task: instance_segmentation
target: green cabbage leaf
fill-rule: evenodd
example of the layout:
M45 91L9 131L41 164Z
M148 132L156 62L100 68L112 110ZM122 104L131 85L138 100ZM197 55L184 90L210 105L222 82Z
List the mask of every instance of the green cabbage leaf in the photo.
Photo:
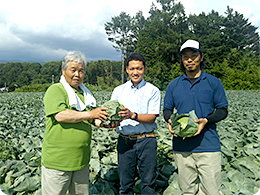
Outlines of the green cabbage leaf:
M104 120L102 123L105 125L109 125L112 121L119 121L123 118L124 118L123 116L119 116L118 113L119 112L120 112L122 107L125 107L117 100L110 100L106 102L102 105L102 107L106 107L109 109L105 111L108 113L109 113L108 120Z
M188 137L192 137L197 131L199 126L198 123L194 122L194 120L198 119L196 115L194 109L187 114L180 114L180 116L177 112L171 115L171 119L172 123L171 125L172 129L175 133L177 135L180 137L183 137L183 140Z

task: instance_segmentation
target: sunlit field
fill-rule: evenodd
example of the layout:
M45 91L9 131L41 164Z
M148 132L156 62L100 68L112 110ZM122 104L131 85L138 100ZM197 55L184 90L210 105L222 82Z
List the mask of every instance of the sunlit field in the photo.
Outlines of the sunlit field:
M45 127L45 113L42 100L45 93L2 93L0 96L0 188L6 194L13 194L17 195L28 194L41 194L41 183L40 179L41 169L41 147L43 139ZM259 99L260 91L226 91L229 104L229 114L227 118L217 124L217 130L221 139L222 149L222 181L221 192L226 195L237 194L242 194L251 195L257 192L260 186L260 149L259 145L260 141L260 103ZM92 151L90 165L90 194L118 194L119 183L117 173L117 159L116 146L118 134L111 129L100 128L94 127L92 139ZM181 194L178 185L178 178L177 169L172 155L171 142L172 136L167 129L167 125L163 118L161 108L161 115L157 118L158 130L156 131L158 144L157 192L160 194L168 195L172 194L177 195ZM102 105L106 101L110 100L111 92L94 92L98 105ZM135 189L136 194L140 194L140 181L137 174ZM164 97L164 91L161 96Z

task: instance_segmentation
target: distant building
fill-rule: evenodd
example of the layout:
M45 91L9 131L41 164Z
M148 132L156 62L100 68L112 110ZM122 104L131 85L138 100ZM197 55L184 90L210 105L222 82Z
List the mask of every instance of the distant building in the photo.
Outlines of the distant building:
M2 87L4 88L0 88L0 93L8 92L8 87Z

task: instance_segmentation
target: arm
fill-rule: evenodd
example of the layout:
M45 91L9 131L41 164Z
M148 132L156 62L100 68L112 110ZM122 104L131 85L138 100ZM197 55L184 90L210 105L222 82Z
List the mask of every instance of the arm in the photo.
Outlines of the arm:
M130 119L138 121L139 123L152 124L155 122L156 118L159 114L160 113L160 109L161 95L159 89L155 88L152 91L148 104L149 106L147 107L146 114L139 114L131 111L130 109L126 108L121 108L122 112L121 110L118 114L125 117L123 120L126 119Z
M91 111L85 111L81 112L73 110L67 109L62 111L55 114L54 115L55 119L59 122L68 123L77 123L86 120L95 119L99 119L100 121L105 120L107 119L108 113L103 110L107 110L107 108L103 107L99 107L101 108L97 108Z
M168 121L173 113L173 110L172 110L165 108L163 110L163 115L166 122L168 122Z
M176 137L177 137L177 136L173 130L172 129L171 124L172 122L170 118L173 113L173 110L172 110L165 108L164 107L163 112L164 118L165 120L168 124L168 128L171 133Z
M150 124L154 123L157 116L154 114L137 114L137 118L136 121L140 122L141 123L145 123ZM118 114L125 117L124 119L130 119L135 120L135 119L136 115L136 113L132 112L127 108L121 108L122 112L121 110Z
M221 108L214 110L216 111L212 113L207 117L206 117L208 121L208 124L213 124L218 122L226 118L228 114L228 106L226 106Z
M198 131L193 135L195 136L201 133L201 132L206 125L207 124L213 124L222 120L226 118L228 114L228 107L226 106L227 107L223 107L218 109L207 117L205 118L201 118L194 121L199 124L199 128Z
M103 110L107 110L107 108L98 108L91 111L82 111L84 112L69 109L69 107L67 104L66 99L67 101L67 96L66 92L60 83L59 84L55 84L49 87L45 94L44 99L44 103L46 115L47 117L52 116L59 122L66 123L77 123L85 120L96 119L102 120L107 118L105 117L110 115Z

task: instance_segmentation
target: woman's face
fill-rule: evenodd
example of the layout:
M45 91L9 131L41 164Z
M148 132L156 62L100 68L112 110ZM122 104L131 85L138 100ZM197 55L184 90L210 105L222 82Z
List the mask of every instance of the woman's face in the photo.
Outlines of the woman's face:
M62 69L62 72L65 78L65 79L69 85L77 90L79 90L79 85L83 83L84 78L85 74L85 69L84 65L75 61L69 61L67 65L67 66L66 70Z

